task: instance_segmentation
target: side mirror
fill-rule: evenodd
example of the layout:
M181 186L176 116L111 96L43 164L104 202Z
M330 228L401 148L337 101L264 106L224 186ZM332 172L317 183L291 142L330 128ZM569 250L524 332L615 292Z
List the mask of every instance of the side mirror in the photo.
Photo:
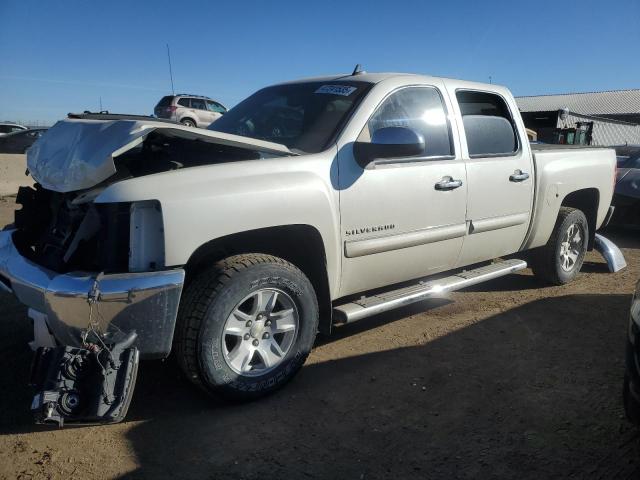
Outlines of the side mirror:
M419 133L409 128L403 127L385 127L375 131L370 142L355 142L354 147L354 156L359 164L364 167L376 159L397 158L402 158L416 156L422 154L425 148L425 141L423 136Z

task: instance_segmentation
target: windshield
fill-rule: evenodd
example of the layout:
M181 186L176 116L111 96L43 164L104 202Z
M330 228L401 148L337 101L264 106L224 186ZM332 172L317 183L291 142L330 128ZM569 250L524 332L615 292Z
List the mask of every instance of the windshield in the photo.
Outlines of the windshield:
M371 86L369 83L348 81L328 81L281 85L263 89L252 95L230 110L208 127L210 130L239 135L283 144L293 151L316 153L326 148Z
M640 168L640 147L636 146L624 146L622 147L617 147L615 148L617 156L616 155L617 165L618 168Z

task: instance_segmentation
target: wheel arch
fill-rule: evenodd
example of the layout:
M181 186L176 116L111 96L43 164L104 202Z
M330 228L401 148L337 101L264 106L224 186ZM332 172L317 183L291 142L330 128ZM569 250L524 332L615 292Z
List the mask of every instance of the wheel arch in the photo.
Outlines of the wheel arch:
M314 226L303 224L294 224L263 228L235 233L211 240L198 247L190 256L185 266L186 275L185 286L204 268L212 263L232 255L252 253L268 254L282 258L297 266L311 281L317 296L320 316L319 325L320 332L324 334L330 333L332 322L332 314L330 290L327 269L327 261L323 239L319 231Z
M561 207L569 207L581 210L585 215L587 219L589 230L589 235L587 248L589 251L593 249L595 238L595 232L597 228L597 218L599 205L600 193L597 188L586 188L571 192L564 197L561 204Z
M181 124L186 120L190 121L196 126L198 125L197 121L194 119L188 116L184 116L180 118L179 123L181 123Z

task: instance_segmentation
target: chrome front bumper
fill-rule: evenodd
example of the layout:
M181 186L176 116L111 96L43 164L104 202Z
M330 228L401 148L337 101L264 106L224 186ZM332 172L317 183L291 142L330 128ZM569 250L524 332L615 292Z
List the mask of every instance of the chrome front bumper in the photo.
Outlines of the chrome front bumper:
M135 344L144 358L164 358L170 352L178 309L185 273L183 269L138 273L104 274L77 272L59 274L35 264L21 255L15 246L12 238L14 230L0 231L0 290L12 292L22 303L46 316L48 326L56 340L62 345L81 346L81 334L89 325L90 312L101 332L136 331L138 338ZM96 302L90 307L92 298Z

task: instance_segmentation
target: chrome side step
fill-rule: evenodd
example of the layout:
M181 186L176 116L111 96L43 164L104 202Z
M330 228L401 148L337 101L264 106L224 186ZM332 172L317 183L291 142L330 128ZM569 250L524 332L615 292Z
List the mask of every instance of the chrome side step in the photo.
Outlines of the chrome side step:
M527 268L527 262L517 259L510 259L459 273L432 281L421 281L416 285L409 286L367 297L363 297L348 303L334 307L334 324L340 324L350 323L374 315L378 314L448 292L460 289L500 277Z

